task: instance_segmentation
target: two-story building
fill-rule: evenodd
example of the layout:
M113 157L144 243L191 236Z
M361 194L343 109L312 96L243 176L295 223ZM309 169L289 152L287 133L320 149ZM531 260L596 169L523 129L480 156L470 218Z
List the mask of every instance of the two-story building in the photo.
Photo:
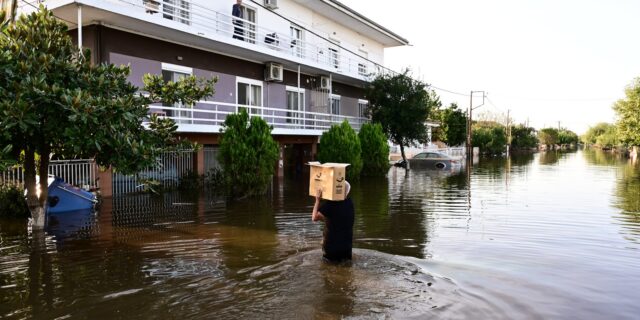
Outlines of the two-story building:
M261 116L274 128L272 134L281 146L281 166L294 168L314 157L319 136L333 124L348 120L356 130L366 119L363 113L368 104L363 88L372 75L383 71L384 48L407 45L407 40L335 0L246 0L241 3L240 17L231 15L235 0L64 0L29 1L33 4L44 3L58 17L67 22L78 45L92 50L92 62L130 65L130 82L142 87L142 78L145 73L162 74L166 80L174 80L184 75L195 75L201 77L218 77L215 96L191 106L179 105L150 105L150 112L171 118L177 121L179 134L208 147L197 156L200 174L215 162L215 149L222 123L227 115L243 108L252 114ZM23 12L30 7L22 5Z

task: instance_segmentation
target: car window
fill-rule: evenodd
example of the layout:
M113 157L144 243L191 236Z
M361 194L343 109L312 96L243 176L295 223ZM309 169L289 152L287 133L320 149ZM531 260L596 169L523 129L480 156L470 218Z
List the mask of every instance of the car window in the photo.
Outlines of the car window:
M427 158L434 159L440 158L440 155L436 153L429 153L427 157Z
M417 159L423 159L427 158L427 154L425 153L420 153L416 155L412 158Z

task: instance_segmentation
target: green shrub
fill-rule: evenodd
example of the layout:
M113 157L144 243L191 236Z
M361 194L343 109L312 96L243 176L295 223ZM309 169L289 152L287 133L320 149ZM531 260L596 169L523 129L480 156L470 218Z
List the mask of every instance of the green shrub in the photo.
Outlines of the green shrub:
M273 139L271 135L272 128L260 117L250 117L243 109L240 113L227 115L221 131L220 149L218 159L223 169L226 186L231 197L253 196L266 193L270 181L274 173L279 153L278 145Z
M0 217L9 217L28 218L30 215L26 202L24 194L24 190L18 187L11 185L0 185Z
M328 131L323 133L321 139L318 154L318 160L323 163L327 162L346 163L351 164L347 169L347 179L352 180L358 180L362 167L362 160L361 156L362 150L358 136L349 123L345 120L341 125L333 125Z
M484 154L495 155L503 153L506 149L507 137L503 126L486 126L474 127L472 134L472 146L480 148L480 152Z
M373 124L367 123L362 126L358 135L362 151L361 156L363 165L362 170L362 175L369 176L379 176L384 175L388 172L389 166L389 147L387 141L388 140L380 124Z
M196 171L191 170L182 176L179 180L178 189L185 191L194 191L199 189L203 185L204 181L204 176L199 175Z

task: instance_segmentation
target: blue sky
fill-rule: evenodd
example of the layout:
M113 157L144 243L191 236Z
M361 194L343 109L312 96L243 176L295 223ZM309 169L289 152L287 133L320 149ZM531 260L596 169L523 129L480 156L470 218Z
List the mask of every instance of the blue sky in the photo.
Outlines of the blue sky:
M636 77L640 77L640 0L581 1L561 0L510 1L504 0L452 0L430 1L410 0L402 1L342 0L342 2L409 40L413 46L387 49L385 53L385 64L395 70L411 67L415 77L441 88L467 94L471 90L485 90L491 102L475 110L474 114L482 112L505 113L510 108L513 119L519 124L527 121L536 128L561 125L581 134L590 126L602 121L613 122L616 117L610 106L617 100L624 97L624 88ZM436 90L444 103L456 102L466 110L469 104L469 97Z

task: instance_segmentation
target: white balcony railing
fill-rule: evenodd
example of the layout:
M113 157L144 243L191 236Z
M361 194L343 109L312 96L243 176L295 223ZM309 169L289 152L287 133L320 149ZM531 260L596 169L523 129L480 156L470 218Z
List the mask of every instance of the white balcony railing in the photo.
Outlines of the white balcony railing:
M172 119L179 125L198 125L221 126L224 122L227 115L238 112L244 108L251 116L259 116L275 129L312 130L325 131L335 124L339 124L346 120L355 130L359 130L362 124L369 122L368 118L314 112L293 110L278 108L261 107L209 101L200 101L193 107L171 107L159 105L149 105L150 113L165 117Z
M384 67L352 52L348 51L324 37L318 36L319 32L304 32L304 39L292 38L289 27L285 30L276 30L265 27L245 19L241 19L214 10L188 0L107 0L127 7L131 10L149 14L149 18L165 24L176 23L188 26L193 33L206 38L215 39L222 36L240 42L244 42L243 46L250 48L252 46L266 48L274 52L283 54L293 61L298 60L312 64L318 64L329 71L346 75L365 80L373 74L386 71Z

